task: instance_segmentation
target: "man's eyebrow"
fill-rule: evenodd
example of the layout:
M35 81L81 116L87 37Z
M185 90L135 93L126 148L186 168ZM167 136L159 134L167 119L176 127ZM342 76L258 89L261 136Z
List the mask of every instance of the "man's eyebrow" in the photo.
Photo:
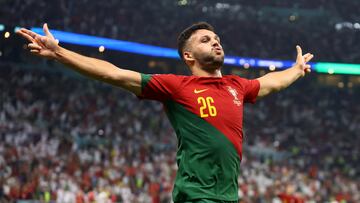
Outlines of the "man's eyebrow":
M203 37L210 38L210 36L206 34L201 36L200 35L200 39L205 38Z
M211 36L207 34L203 35L199 37L201 39L205 37L207 38L211 38ZM218 35L214 35L216 36L213 38L220 39Z
M208 34L204 34L206 35L199 36L198 39L201 40L204 38L210 38L212 37ZM214 38L218 40L220 40L220 38L216 33L214 37ZM195 39L197 38L196 36Z

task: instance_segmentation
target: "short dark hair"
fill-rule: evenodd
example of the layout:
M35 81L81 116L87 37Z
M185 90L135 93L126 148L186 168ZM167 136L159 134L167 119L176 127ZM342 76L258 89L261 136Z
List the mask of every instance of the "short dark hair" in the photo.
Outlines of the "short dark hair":
M215 32L214 28L209 23L205 22L197 22L199 23L195 23L183 30L179 35L177 41L178 49L178 53L181 58L184 59L183 55L183 51L189 38L190 38L195 31L202 29L211 30L209 31Z

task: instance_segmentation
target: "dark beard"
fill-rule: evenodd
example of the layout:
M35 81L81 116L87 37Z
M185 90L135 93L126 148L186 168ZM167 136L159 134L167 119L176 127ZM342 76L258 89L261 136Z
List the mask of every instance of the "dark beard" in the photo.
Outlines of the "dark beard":
M224 56L220 57L215 57L211 55L208 55L206 56L200 60L200 64L202 65L204 69L214 69L219 68L223 65L224 61Z

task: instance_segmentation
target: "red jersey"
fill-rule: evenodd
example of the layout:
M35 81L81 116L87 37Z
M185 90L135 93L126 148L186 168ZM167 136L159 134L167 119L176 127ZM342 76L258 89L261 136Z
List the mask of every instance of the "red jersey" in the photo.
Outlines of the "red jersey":
M172 124L177 135L178 141L177 163L179 167L175 183L173 194L174 202L178 202L204 198L229 201L237 201L237 179L239 171L239 166L242 155L242 148L243 132L242 127L244 102L254 103L258 94L260 86L258 80L249 80L233 75L228 75L221 77L180 76L171 74L149 75L142 74L142 94L138 97L143 98L161 101L164 105L169 119Z

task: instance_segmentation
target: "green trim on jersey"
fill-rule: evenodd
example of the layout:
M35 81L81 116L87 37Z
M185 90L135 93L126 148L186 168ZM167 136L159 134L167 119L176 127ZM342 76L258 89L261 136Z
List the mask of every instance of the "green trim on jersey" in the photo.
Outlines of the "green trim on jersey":
M145 74L141 73L141 88L142 92L145 86L146 88L146 86L150 80L152 76L148 74Z
M228 138L213 126L200 117L184 108L183 106L169 99L165 104L168 117L177 135L178 141L178 146L177 159L178 169L173 192L173 199L175 203L180 202L184 202L193 200L210 199L217 201L238 201L238 186L237 181L240 168L240 158L233 144L227 139Z

